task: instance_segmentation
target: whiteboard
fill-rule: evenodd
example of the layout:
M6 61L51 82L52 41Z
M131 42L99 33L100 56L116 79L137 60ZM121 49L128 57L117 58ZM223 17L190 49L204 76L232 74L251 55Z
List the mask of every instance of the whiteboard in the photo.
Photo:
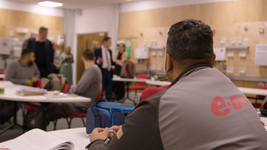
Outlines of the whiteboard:
M255 65L266 66L267 66L267 45L259 44L256 45L255 54Z

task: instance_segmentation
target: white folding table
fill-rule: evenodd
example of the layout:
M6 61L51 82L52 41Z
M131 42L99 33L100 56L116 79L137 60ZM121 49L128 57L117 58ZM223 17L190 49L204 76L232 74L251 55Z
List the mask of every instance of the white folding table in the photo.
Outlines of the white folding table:
M149 80L145 82L150 85L162 86L169 85L172 83L169 81L153 81Z
M89 102L92 100L89 98L79 96L75 97L57 98L47 98L43 96L20 96L15 94L17 90L33 88L33 87L24 86L20 85L16 85L14 84L13 86L9 86L5 88L5 91L3 95L0 95L0 100L14 101L14 112L13 117L14 117L13 121L15 121L10 125L1 131L0 130L0 134L1 134L7 130L15 125L21 126L16 123L16 116L17 102L23 103L27 105L29 105L41 110L43 114L43 125L42 129L45 130L46 130L46 110L47 106L51 103L62 103L81 102ZM32 103L37 102L41 104L41 106L37 106L32 104ZM1 81L0 83L1 85Z
M0 79L4 79L5 77L5 75L4 74L0 74Z

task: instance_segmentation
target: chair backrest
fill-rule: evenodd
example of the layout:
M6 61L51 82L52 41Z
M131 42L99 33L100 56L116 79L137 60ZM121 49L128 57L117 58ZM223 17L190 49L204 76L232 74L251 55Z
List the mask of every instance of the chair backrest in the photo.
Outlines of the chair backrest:
M171 85L166 85L162 87L162 88L166 89Z
M140 101L146 100L148 98L166 89L158 87L149 87L144 89L140 98Z
M263 95L257 95L257 97L261 99L265 99L265 96ZM267 90L267 85L263 86L259 88L262 89Z
M138 74L136 78L139 79L148 79L148 76L145 74L139 74L139 76ZM138 84L142 86L145 86L146 84L146 82L135 82Z
M4 74L4 72L0 70L0 74ZM0 81L3 81L5 79L1 78Z
M39 82L34 83L33 86L34 87L42 88L42 79L41 78L37 81Z
M95 101L96 103L101 97L102 93L102 89L100 89L100 90Z
M63 87L63 93L68 93L69 89L69 87L68 83L65 83Z

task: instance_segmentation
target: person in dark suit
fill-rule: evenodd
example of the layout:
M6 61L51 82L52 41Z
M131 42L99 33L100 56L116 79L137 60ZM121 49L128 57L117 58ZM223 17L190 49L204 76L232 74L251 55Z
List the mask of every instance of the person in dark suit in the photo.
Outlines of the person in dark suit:
M95 49L95 58L96 58L95 62L101 70L102 74L102 87L103 91L105 90L106 95L106 99L110 101L112 97L112 75L113 77L112 65L116 65L115 64L112 60L112 53L110 49L109 48L111 45L111 38L109 37L104 37L102 41L102 45L101 48Z
M53 46L50 40L47 39L48 28L44 27L40 27L39 29L39 33L37 38L29 39L28 41L27 48L32 50L35 54L36 59L35 62L41 74L41 77L46 77L51 73L53 72L54 68L54 63L53 65L54 57L54 53Z

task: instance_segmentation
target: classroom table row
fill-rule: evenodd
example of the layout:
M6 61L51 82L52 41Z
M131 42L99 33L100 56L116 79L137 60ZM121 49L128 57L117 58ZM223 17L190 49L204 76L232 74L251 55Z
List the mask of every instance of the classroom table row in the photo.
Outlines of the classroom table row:
M33 87L25 86L13 84L11 82L7 81L0 81L0 85L1 87L5 87L4 92L4 94L0 94L0 100L11 101L15 102L14 103L14 112L13 117L14 117L13 121L14 122L4 129L0 131L0 134L4 133L7 130L11 128L16 125L22 127L22 125L17 124L17 112L16 114L17 103L21 103L27 105L29 105L35 107L40 110L44 114L43 117L43 125L42 129L45 130L46 130L46 121L45 117L46 111L47 106L51 103L63 103L82 102L89 102L92 100L89 98L79 96L75 97L53 98L46 97L42 95L38 96L21 96L16 94L16 91L23 89L31 89L35 87ZM41 104L40 106L32 105L32 103L36 103L37 102Z

